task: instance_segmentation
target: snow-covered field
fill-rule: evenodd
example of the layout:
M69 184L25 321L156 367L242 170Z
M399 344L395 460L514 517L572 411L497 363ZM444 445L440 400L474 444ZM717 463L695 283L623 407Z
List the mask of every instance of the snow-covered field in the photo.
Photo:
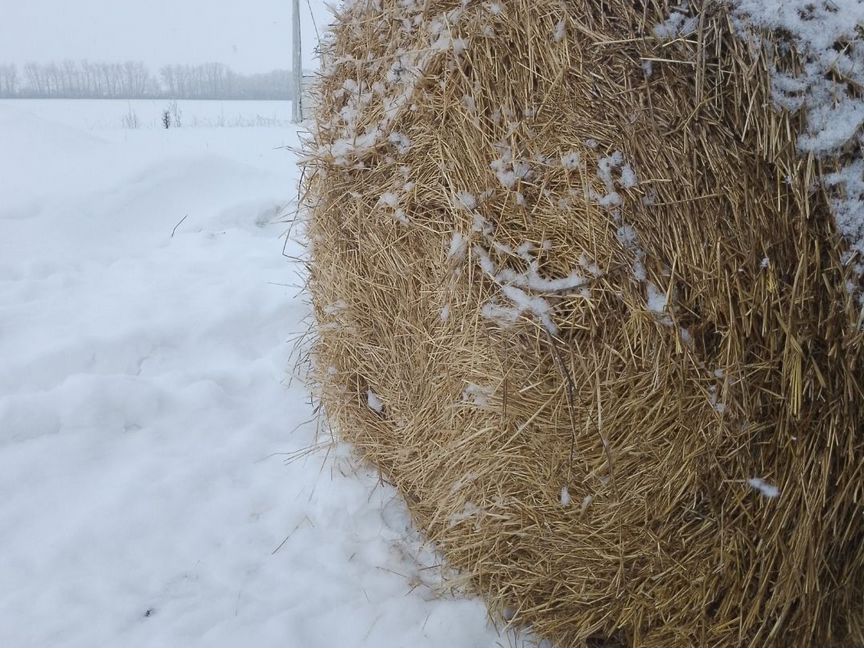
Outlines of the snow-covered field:
M27 111L37 116L92 131L141 130L164 128L162 121L164 112L168 111L173 123L179 115L181 128L217 128L258 127L291 129L291 103L276 101L171 101L163 99L131 100L98 100L86 99L61 101L46 99L23 101ZM0 105L14 106L21 105L20 101L0 100Z
M297 145L297 134L287 124L290 105L254 103L184 102L184 128L158 129L159 102L133 102L141 128L122 128L127 102L0 102L0 589L0 646L488 646L516 641L490 627L481 601L449 597L441 588L436 556L416 537L401 501L368 470L356 468L345 448L303 455L317 441L314 414L301 380L288 384L293 339L305 330L308 309L300 290L303 266L282 255L280 212L290 211L297 176L292 155L280 147ZM286 255L300 254L299 244L288 242Z

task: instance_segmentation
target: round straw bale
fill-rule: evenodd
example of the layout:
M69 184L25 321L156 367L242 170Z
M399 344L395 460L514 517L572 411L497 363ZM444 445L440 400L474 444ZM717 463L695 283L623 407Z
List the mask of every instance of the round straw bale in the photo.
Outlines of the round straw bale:
M801 119L772 109L766 57L793 52L768 40L756 47L738 38L725 7L696 1L671 27L669 2L617 0L360 0L345 5L325 49L315 128L304 161L311 281L317 327L313 356L316 387L328 419L405 497L418 525L497 611L562 645L699 646L864 645L864 453L862 449L862 335L842 238L816 181L821 164L795 151Z

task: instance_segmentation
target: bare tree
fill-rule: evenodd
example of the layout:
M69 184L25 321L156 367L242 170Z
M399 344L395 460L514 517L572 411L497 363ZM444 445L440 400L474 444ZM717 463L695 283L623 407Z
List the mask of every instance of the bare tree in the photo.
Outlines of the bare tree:
M17 72L17 67L12 63L7 65L0 65L0 97L9 98L17 96L18 87Z
M160 69L160 76L163 86L169 97L178 97L179 94L177 86L177 81L174 66L166 65Z
M59 71L61 83L60 86L60 95L66 97L80 97L84 94L81 81L81 77L79 67L75 61L69 60L65 60L60 64Z
M29 62L24 65L24 73L27 85L24 94L28 96L39 97L45 96L45 86L42 74L42 67L35 63Z

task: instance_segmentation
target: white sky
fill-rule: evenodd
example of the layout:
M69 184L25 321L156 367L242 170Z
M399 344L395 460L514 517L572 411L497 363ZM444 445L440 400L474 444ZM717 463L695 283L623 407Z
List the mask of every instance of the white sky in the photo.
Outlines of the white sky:
M0 63L45 62L67 58L114 61L142 60L154 70L165 63L199 63L213 61L226 63L239 72L254 72L291 67L291 0L0 0ZM304 67L314 66L313 51L316 40L312 17L317 21L319 31L325 30L331 16L323 0L300 0L303 37Z

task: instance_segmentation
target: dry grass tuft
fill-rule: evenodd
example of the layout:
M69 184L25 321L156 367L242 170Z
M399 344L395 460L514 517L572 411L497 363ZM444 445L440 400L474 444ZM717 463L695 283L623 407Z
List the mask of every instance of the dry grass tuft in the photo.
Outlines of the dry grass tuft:
M671 9L666 0L512 0L482 3L447 0L358 0L337 22L319 87L317 127L305 165L305 199L310 208L311 284L318 324L314 358L317 388L330 422L402 490L419 525L492 604L562 645L828 646L864 644L864 460L862 428L862 334L841 257L843 248L823 195L813 189L820 165L794 151L797 120L770 108L765 48L758 51L736 39L723 7L702 6L697 32L669 41L651 35Z

